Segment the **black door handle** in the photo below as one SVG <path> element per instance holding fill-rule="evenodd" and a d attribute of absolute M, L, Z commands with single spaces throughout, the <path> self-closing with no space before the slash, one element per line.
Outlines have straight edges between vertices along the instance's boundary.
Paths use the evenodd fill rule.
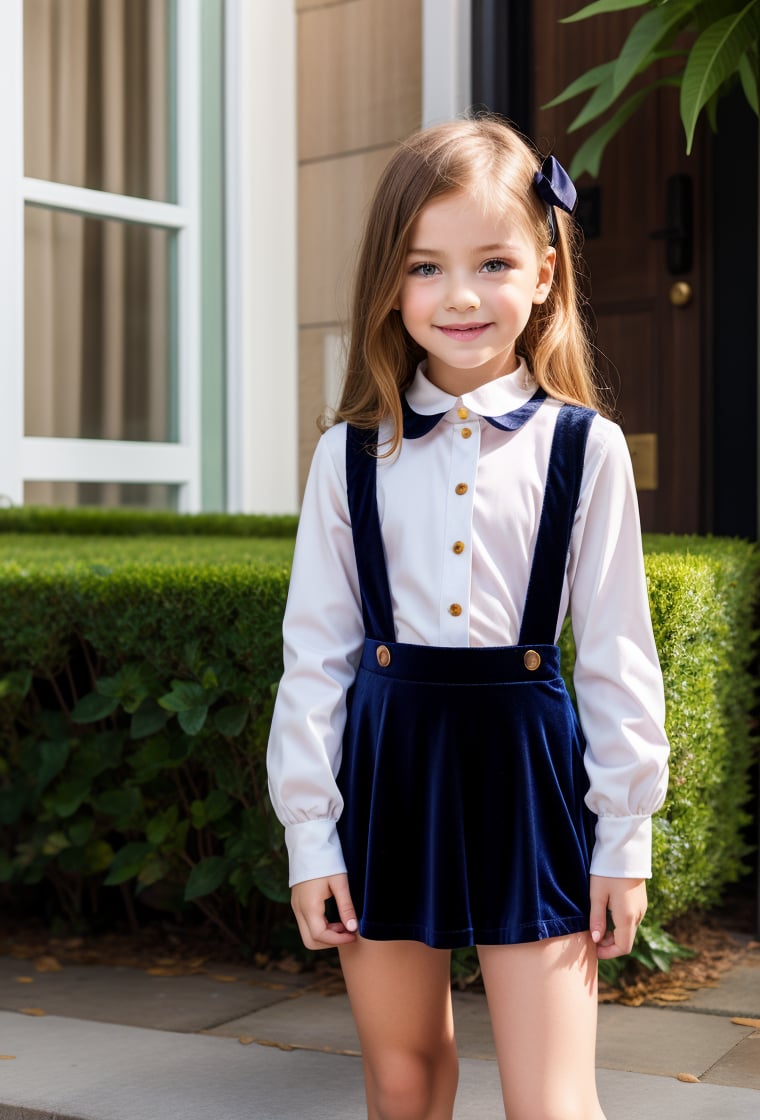
<path fill-rule="evenodd" d="M 693 261 L 693 199 L 692 182 L 690 176 L 683 174 L 677 174 L 669 177 L 667 181 L 666 208 L 666 228 L 654 231 L 649 236 L 654 239 L 664 239 L 666 243 L 666 258 L 668 271 L 672 276 L 690 272 Z"/>

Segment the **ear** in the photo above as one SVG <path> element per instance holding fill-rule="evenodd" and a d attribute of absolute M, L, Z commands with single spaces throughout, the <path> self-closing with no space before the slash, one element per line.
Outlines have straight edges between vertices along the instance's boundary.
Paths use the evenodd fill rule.
<path fill-rule="evenodd" d="M 532 301 L 535 304 L 541 304 L 547 299 L 552 285 L 556 263 L 556 249 L 553 247 L 548 247 L 545 251 L 543 257 L 539 262 L 539 267 L 536 286 Z"/>

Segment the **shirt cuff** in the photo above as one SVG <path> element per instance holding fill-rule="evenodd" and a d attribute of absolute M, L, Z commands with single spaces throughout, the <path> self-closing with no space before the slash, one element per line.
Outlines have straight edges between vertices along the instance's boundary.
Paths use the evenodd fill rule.
<path fill-rule="evenodd" d="M 337 829 L 337 821 L 329 819 L 313 819 L 285 826 L 285 838 L 289 859 L 289 885 L 312 879 L 347 873 Z"/>
<path fill-rule="evenodd" d="M 626 817 L 604 816 L 598 818 L 596 826 L 596 841 L 590 867 L 591 874 L 617 878 L 651 878 L 652 816 L 636 816 Z"/>

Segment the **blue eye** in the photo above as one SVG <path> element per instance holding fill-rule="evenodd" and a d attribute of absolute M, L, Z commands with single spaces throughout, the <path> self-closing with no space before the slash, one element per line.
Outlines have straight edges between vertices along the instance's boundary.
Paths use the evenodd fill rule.
<path fill-rule="evenodd" d="M 412 275 L 418 275 L 422 277 L 432 277 L 439 271 L 436 265 L 429 263 L 422 263 L 417 265 L 416 265 L 410 270 Z"/>
<path fill-rule="evenodd" d="M 506 261 L 499 259 L 493 259 L 486 261 L 482 267 L 482 270 L 487 273 L 497 273 L 507 269 L 508 266 Z"/>

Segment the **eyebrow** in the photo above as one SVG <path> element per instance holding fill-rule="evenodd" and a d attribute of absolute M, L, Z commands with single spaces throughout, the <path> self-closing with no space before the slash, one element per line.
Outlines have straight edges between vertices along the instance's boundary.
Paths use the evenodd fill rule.
<path fill-rule="evenodd" d="M 507 243 L 498 243 L 476 247 L 471 252 L 478 254 L 500 251 L 506 251 L 515 248 Z M 447 251 L 442 249 L 431 249 L 427 248 L 409 247 L 408 254 L 428 255 L 433 256 Z"/>

